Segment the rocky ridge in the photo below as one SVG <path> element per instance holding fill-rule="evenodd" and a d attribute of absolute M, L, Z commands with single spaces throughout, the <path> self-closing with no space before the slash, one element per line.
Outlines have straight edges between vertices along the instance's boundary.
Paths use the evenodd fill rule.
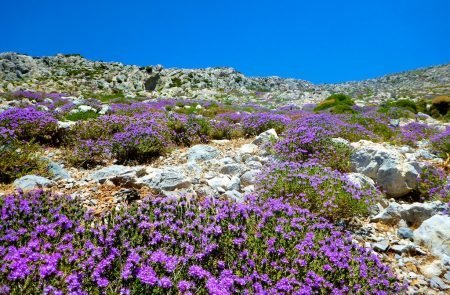
<path fill-rule="evenodd" d="M 315 84 L 303 80 L 274 77 L 247 77 L 233 68 L 180 69 L 158 66 L 141 66 L 125 65 L 115 62 L 90 61 L 78 55 L 60 55 L 45 57 L 35 57 L 14 53 L 2 53 L 0 57 L 0 92 L 26 90 L 66 92 L 75 95 L 115 94 L 119 96 L 166 97 L 208 99 L 257 103 L 262 104 L 269 103 L 273 106 L 290 104 L 301 105 L 321 101 L 332 93 L 340 92 L 349 94 L 358 99 L 360 103 L 376 102 L 387 98 L 409 98 L 432 97 L 438 95 L 446 95 L 450 93 L 450 64 L 442 65 L 356 82 L 349 82 L 337 84 Z"/>

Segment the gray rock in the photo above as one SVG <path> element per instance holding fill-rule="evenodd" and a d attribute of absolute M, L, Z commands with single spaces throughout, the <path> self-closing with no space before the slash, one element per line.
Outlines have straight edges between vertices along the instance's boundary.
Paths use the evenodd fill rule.
<path fill-rule="evenodd" d="M 57 124 L 58 128 L 64 129 L 68 129 L 74 125 L 76 124 L 76 122 L 70 121 L 58 121 Z"/>
<path fill-rule="evenodd" d="M 398 222 L 403 219 L 408 223 L 414 225 L 420 225 L 424 221 L 437 214 L 446 210 L 447 210 L 448 206 L 440 201 L 435 201 L 433 202 L 423 203 L 401 204 L 394 202 L 391 203 L 384 209 L 378 214 L 370 219 L 374 222 L 381 222 L 389 224 L 394 224 Z"/>
<path fill-rule="evenodd" d="M 390 250 L 398 254 L 410 253 L 414 253 L 416 248 L 415 246 L 410 244 L 405 245 L 401 244 L 403 245 L 394 245 L 390 246 Z"/>
<path fill-rule="evenodd" d="M 352 171 L 364 174 L 372 179 L 385 191 L 388 196 L 396 198 L 404 196 L 411 192 L 417 188 L 417 180 L 421 170 L 418 163 L 414 161 L 408 161 L 402 153 L 392 147 L 388 147 L 368 141 L 363 140 L 351 144 L 355 150 L 351 156 Z"/>
<path fill-rule="evenodd" d="M 230 190 L 232 191 L 226 191 L 224 194 L 224 195 L 233 200 L 240 203 L 244 201 L 244 195 L 241 193 L 235 190 Z"/>
<path fill-rule="evenodd" d="M 104 115 L 110 112 L 111 111 L 111 107 L 109 105 L 105 104 L 104 103 L 101 107 L 101 109 L 98 113 L 101 115 Z"/>
<path fill-rule="evenodd" d="M 389 247 L 389 241 L 387 240 L 383 240 L 378 242 L 374 244 L 373 245 L 373 249 L 379 252 L 386 252 Z"/>
<path fill-rule="evenodd" d="M 229 177 L 225 175 L 220 175 L 208 180 L 207 181 L 208 185 L 213 188 L 215 189 L 219 189 L 220 188 L 225 189 L 229 186 L 231 181 Z"/>
<path fill-rule="evenodd" d="M 230 175 L 240 175 L 243 171 L 244 169 L 242 165 L 238 164 L 226 164 L 221 168 L 219 172 L 223 174 Z"/>
<path fill-rule="evenodd" d="M 236 163 L 236 162 L 233 158 L 229 157 L 226 157 L 221 159 L 220 158 L 219 162 L 225 165 L 230 164 Z"/>
<path fill-rule="evenodd" d="M 226 188 L 228 190 L 234 190 L 239 191 L 241 187 L 241 182 L 239 177 L 237 176 L 232 176 L 230 180 L 230 182 Z"/>
<path fill-rule="evenodd" d="M 413 232 L 410 228 L 404 227 L 402 227 L 398 229 L 397 232 L 398 237 L 402 238 L 403 239 L 412 239 L 413 237 Z"/>
<path fill-rule="evenodd" d="M 444 281 L 440 278 L 436 276 L 430 279 L 430 286 L 433 288 L 440 290 L 449 290 L 450 288 L 450 286 L 444 283 Z"/>
<path fill-rule="evenodd" d="M 359 188 L 363 188 L 367 189 L 370 188 L 376 190 L 375 184 L 373 180 L 363 174 L 359 173 L 348 173 L 346 174 L 350 182 L 354 184 Z"/>
<path fill-rule="evenodd" d="M 49 172 L 53 175 L 52 178 L 52 180 L 56 180 L 55 181 L 63 179 L 71 179 L 71 177 L 67 170 L 66 170 L 61 166 L 57 163 L 53 162 L 50 162 L 48 166 L 48 168 Z"/>
<path fill-rule="evenodd" d="M 414 231 L 414 243 L 421 245 L 425 245 L 431 252 L 433 254 L 440 257 L 446 256 L 450 256 L 450 216 L 435 215 L 430 218 L 424 221 L 419 228 Z"/>
<path fill-rule="evenodd" d="M 132 186 L 136 184 L 137 178 L 137 172 L 135 168 L 126 166 L 118 165 L 107 166 L 96 171 L 90 175 L 90 179 L 97 181 L 102 184 L 106 181 L 109 180 L 116 185 L 125 186 Z"/>
<path fill-rule="evenodd" d="M 218 157 L 220 153 L 220 151 L 214 147 L 213 146 L 205 145 L 195 145 L 189 149 L 187 153 L 188 161 L 205 161 L 213 159 Z"/>
<path fill-rule="evenodd" d="M 391 119 L 389 124 L 394 127 L 398 127 L 400 124 L 400 120 L 396 119 Z"/>
<path fill-rule="evenodd" d="M 278 136 L 275 130 L 274 129 L 270 129 L 260 134 L 253 140 L 252 144 L 260 146 L 263 145 L 270 143 L 273 140 L 277 140 L 278 138 Z"/>
<path fill-rule="evenodd" d="M 185 198 L 189 200 L 194 197 L 197 196 L 196 192 L 191 189 L 177 189 L 179 190 L 174 190 L 168 191 L 162 190 L 161 193 L 166 197 L 171 200 L 177 201 L 181 199 L 179 198 Z"/>
<path fill-rule="evenodd" d="M 444 278 L 448 281 L 450 281 L 450 271 L 448 271 L 444 274 Z"/>
<path fill-rule="evenodd" d="M 157 169 L 153 169 L 149 174 L 142 177 L 138 179 L 136 183 L 140 185 L 144 185 L 159 191 L 172 191 L 176 189 L 186 189 L 191 187 L 191 181 L 183 174 L 182 170 L 176 167 L 169 167 L 171 168 Z"/>
<path fill-rule="evenodd" d="M 246 186 L 255 184 L 257 181 L 257 176 L 259 175 L 260 171 L 258 170 L 250 170 L 246 172 L 240 177 L 241 185 L 245 187 Z"/>
<path fill-rule="evenodd" d="M 248 168 L 250 169 L 257 170 L 261 170 L 263 167 L 262 163 L 257 161 L 248 161 L 245 163 Z"/>
<path fill-rule="evenodd" d="M 40 188 L 49 187 L 55 184 L 54 183 L 54 182 L 47 178 L 35 175 L 27 175 L 15 180 L 13 184 L 17 188 L 19 188 L 25 191 L 27 191 Z"/>
<path fill-rule="evenodd" d="M 258 150 L 258 146 L 254 144 L 245 144 L 241 146 L 241 147 L 238 151 L 238 152 L 241 156 L 247 154 L 253 154 L 257 152 Z M 244 161 L 246 160 L 244 159 L 243 159 Z"/>

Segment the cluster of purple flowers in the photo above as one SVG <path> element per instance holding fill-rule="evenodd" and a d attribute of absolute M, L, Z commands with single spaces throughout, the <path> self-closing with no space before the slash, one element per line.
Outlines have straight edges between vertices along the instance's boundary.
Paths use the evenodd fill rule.
<path fill-rule="evenodd" d="M 370 187 L 362 187 L 350 181 L 347 175 L 338 171 L 327 168 L 312 162 L 306 162 L 302 163 L 294 162 L 283 162 L 273 164 L 260 175 L 260 180 L 257 189 L 261 197 L 268 198 L 275 196 L 282 198 L 287 202 L 304 208 L 333 220 L 346 219 L 355 216 L 363 216 L 367 215 L 369 211 L 369 207 L 377 202 L 381 196 L 380 192 Z"/>
<path fill-rule="evenodd" d="M 436 151 L 442 154 L 442 156 L 447 157 L 450 153 L 450 128 L 448 125 L 446 129 L 446 130 L 431 137 L 431 141 L 432 145 Z"/>
<path fill-rule="evenodd" d="M 431 137 L 437 133 L 436 129 L 424 123 L 414 122 L 408 124 L 401 127 L 401 132 L 400 139 L 401 141 L 410 145 L 415 145 L 417 141 L 419 141 L 423 139 L 427 139 Z"/>
<path fill-rule="evenodd" d="M 276 129 L 277 133 L 281 133 L 285 128 L 287 124 L 291 121 L 289 117 L 285 115 L 270 113 L 257 113 L 253 114 L 250 114 L 244 117 L 241 122 L 244 130 L 247 135 L 254 136 L 259 134 L 269 129 Z"/>
<path fill-rule="evenodd" d="M 278 157 L 284 160 L 293 161 L 318 161 L 323 165 L 342 170 L 348 170 L 350 150 L 346 145 L 337 143 L 331 139 L 340 137 L 351 141 L 368 138 L 373 135 L 372 133 L 360 125 L 346 122 L 335 115 L 327 114 L 310 114 L 301 117 L 291 123 L 283 134 L 281 139 L 275 144 L 274 149 Z"/>
<path fill-rule="evenodd" d="M 250 196 L 244 205 L 228 201 L 197 200 L 173 202 L 159 197 L 148 199 L 123 211 L 106 213 L 100 218 L 94 217 L 89 211 L 85 212 L 77 201 L 57 195 L 35 191 L 28 194 L 19 193 L 0 198 L 0 289 L 3 293 L 88 294 L 110 293 L 121 294 L 207 294 L 310 294 L 314 293 L 339 294 L 359 293 L 368 294 L 389 294 L 401 292 L 402 287 L 388 267 L 384 265 L 374 253 L 353 243 L 350 235 L 339 230 L 322 218 L 313 215 L 306 210 L 278 199 L 261 200 L 256 196 Z"/>
<path fill-rule="evenodd" d="M 31 107 L 26 108 L 12 108 L 0 113 L 0 128 L 2 128 L 2 137 L 8 136 L 8 134 L 16 137 L 17 139 L 27 141 L 35 140 L 41 142 L 51 143 L 55 138 L 58 131 L 57 120 L 48 113 L 37 110 Z"/>

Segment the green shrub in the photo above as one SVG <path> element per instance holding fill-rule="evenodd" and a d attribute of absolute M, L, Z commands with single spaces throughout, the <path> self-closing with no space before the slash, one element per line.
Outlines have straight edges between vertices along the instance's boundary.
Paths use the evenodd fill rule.
<path fill-rule="evenodd" d="M 43 176 L 49 175 L 48 168 L 47 170 L 48 163 L 38 156 L 37 152 L 40 148 L 39 145 L 32 143 L 26 143 L 16 140 L 12 140 L 7 143 L 0 141 L 0 183 L 9 183 L 20 177 L 30 174 L 35 174 Z"/>
<path fill-rule="evenodd" d="M 444 170 L 428 165 L 423 168 L 420 176 L 418 180 L 418 191 L 422 201 L 424 200 L 428 201 L 433 200 L 439 200 L 445 202 L 450 202 L 450 185 L 447 180 L 447 174 Z"/>
<path fill-rule="evenodd" d="M 396 101 L 392 100 L 389 100 L 381 104 L 379 108 L 379 112 L 386 114 L 391 118 L 397 119 L 403 117 L 410 118 L 415 116 L 413 115 L 418 113 L 418 108 L 417 104 L 413 100 L 407 99 L 401 99 Z"/>
<path fill-rule="evenodd" d="M 369 212 L 369 207 L 379 196 L 377 192 L 369 188 L 358 188 L 346 178 L 345 174 L 312 164 L 302 164 L 294 162 L 285 162 L 271 167 L 261 176 L 261 180 L 257 188 L 263 198 L 270 198 L 275 196 L 284 198 L 288 202 L 322 215 L 334 220 L 345 219 L 357 216 L 366 216 Z"/>
<path fill-rule="evenodd" d="M 388 120 L 380 117 L 380 118 L 366 116 L 363 114 L 355 114 L 347 119 L 348 122 L 354 124 L 358 124 L 362 126 L 368 130 L 372 132 L 384 141 L 389 141 L 397 137 L 398 131 L 397 131 L 389 126 Z M 377 138 L 371 138 L 372 141 L 377 140 Z"/>
<path fill-rule="evenodd" d="M 333 94 L 326 99 L 320 103 L 315 107 L 314 111 L 319 112 L 317 111 L 329 110 L 333 113 L 341 114 L 342 113 L 353 113 L 357 112 L 351 107 L 354 105 L 354 101 L 352 100 L 350 96 L 343 94 Z"/>
<path fill-rule="evenodd" d="M 65 116 L 65 119 L 71 121 L 85 121 L 91 119 L 95 119 L 100 116 L 96 111 L 90 110 L 85 112 L 80 112 L 70 113 Z"/>

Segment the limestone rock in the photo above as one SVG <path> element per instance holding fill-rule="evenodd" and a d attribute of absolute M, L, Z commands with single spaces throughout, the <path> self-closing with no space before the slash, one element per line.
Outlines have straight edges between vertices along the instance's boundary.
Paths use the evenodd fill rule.
<path fill-rule="evenodd" d="M 54 182 L 47 178 L 35 175 L 27 175 L 15 180 L 13 184 L 17 188 L 19 188 L 25 191 L 52 186 Z"/>
<path fill-rule="evenodd" d="M 200 161 L 205 161 L 217 158 L 219 156 L 220 152 L 219 150 L 212 146 L 206 145 L 195 145 L 189 149 L 187 154 L 188 160 L 189 161 L 197 161 L 202 162 Z"/>
<path fill-rule="evenodd" d="M 442 257 L 446 256 L 450 257 L 450 216 L 435 215 L 430 218 L 424 221 L 421 226 L 414 231 L 414 242 L 420 245 L 425 245 L 434 255 Z"/>
<path fill-rule="evenodd" d="M 417 180 L 421 170 L 418 163 L 414 161 L 410 161 L 400 152 L 394 148 L 385 146 L 381 144 L 375 143 L 368 141 L 363 140 L 351 144 L 355 150 L 351 156 L 352 171 L 364 174 L 372 179 L 385 191 L 388 196 L 396 198 L 404 196 L 411 192 L 417 188 Z"/>
<path fill-rule="evenodd" d="M 260 146 L 265 144 L 270 143 L 271 140 L 275 140 L 278 139 L 278 136 L 275 130 L 276 129 L 270 129 L 260 134 L 253 140 L 252 144 Z"/>

